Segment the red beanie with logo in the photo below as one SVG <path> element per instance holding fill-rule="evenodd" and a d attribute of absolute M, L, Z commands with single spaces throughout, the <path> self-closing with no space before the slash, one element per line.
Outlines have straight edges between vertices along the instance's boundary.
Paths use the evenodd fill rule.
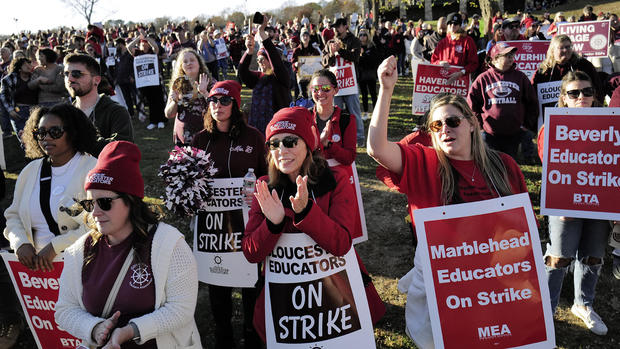
<path fill-rule="evenodd" d="M 237 107 L 241 109 L 241 101 L 240 97 L 241 85 L 237 81 L 231 80 L 227 80 L 223 81 L 220 81 L 214 84 L 214 85 L 209 93 L 208 98 L 217 95 L 224 95 L 229 96 L 235 99 L 237 103 Z"/>
<path fill-rule="evenodd" d="M 87 175 L 84 190 L 99 189 L 129 194 L 142 198 L 144 197 L 144 182 L 140 171 L 139 164 L 141 157 L 141 153 L 138 147 L 133 143 L 126 141 L 115 141 L 106 145 L 101 152 L 95 166 Z"/>
<path fill-rule="evenodd" d="M 272 119 L 267 126 L 266 131 L 266 139 L 268 140 L 274 135 L 281 133 L 289 133 L 294 134 L 302 138 L 308 147 L 312 151 L 316 150 L 319 146 L 318 132 L 314 123 L 313 115 L 308 109 L 301 107 L 292 107 L 288 108 L 284 108 L 275 113 Z"/>

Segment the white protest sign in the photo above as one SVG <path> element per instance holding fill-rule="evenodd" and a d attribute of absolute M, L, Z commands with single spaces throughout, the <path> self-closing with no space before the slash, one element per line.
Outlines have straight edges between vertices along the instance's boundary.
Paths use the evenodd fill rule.
<path fill-rule="evenodd" d="M 321 348 L 359 348 L 370 349 L 375 348 L 374 333 L 368 304 L 358 262 L 353 247 L 343 256 L 335 256 L 330 254 L 304 233 L 283 233 L 265 262 L 265 320 L 267 344 L 268 348 L 296 349 Z"/>
<path fill-rule="evenodd" d="M 358 86 L 356 72 L 354 63 L 350 62 L 339 56 L 336 56 L 336 65 L 328 69 L 333 72 L 337 79 L 338 87 L 339 90 L 336 96 L 356 95 L 358 94 Z"/>
<path fill-rule="evenodd" d="M 199 266 L 198 271 L 198 280 L 208 284 L 231 287 L 254 287 L 258 277 L 258 269 L 256 264 L 249 263 L 242 252 L 241 242 L 248 217 L 248 208 L 244 201 L 243 186 L 243 178 L 219 178 L 213 180 L 212 188 L 214 193 L 212 198 L 207 203 L 206 211 L 200 211 L 194 220 L 194 241 L 193 245 L 194 255 Z"/>
<path fill-rule="evenodd" d="M 220 38 L 215 40 L 214 39 L 217 58 L 218 59 L 223 59 L 228 57 L 229 55 L 228 48 L 227 50 L 226 41 L 222 38 Z"/>
<path fill-rule="evenodd" d="M 537 92 L 539 104 L 538 131 L 544 123 L 544 116 L 545 108 L 550 107 L 554 107 L 557 103 L 559 99 L 562 81 L 558 80 L 559 81 L 555 81 L 544 83 L 540 83 L 536 85 Z"/>
<path fill-rule="evenodd" d="M 158 60 L 156 55 L 152 54 L 143 54 L 145 55 L 140 55 L 134 58 L 134 72 L 136 87 L 139 88 L 149 86 L 156 86 L 160 84 L 159 79 L 159 75 Z"/>
<path fill-rule="evenodd" d="M 111 66 L 115 66 L 116 61 L 115 60 L 116 48 L 114 47 L 109 47 L 107 48 L 108 52 L 108 56 L 106 58 L 106 64 L 109 68 Z"/>
<path fill-rule="evenodd" d="M 68 348 L 73 349 L 82 342 L 59 327 L 54 318 L 55 306 L 58 299 L 59 287 L 59 280 L 64 264 L 61 258 L 57 257 L 53 262 L 54 270 L 46 272 L 40 270 L 32 271 L 20 263 L 15 255 L 10 253 L 0 253 L 10 276 L 16 293 L 18 297 L 30 329 L 39 349 L 56 348 Z"/>
<path fill-rule="evenodd" d="M 357 244 L 368 240 L 368 234 L 363 203 L 360 184 L 355 162 L 348 166 L 341 164 L 336 159 L 327 159 L 327 162 L 330 167 L 338 167 L 348 175 L 350 185 L 353 185 L 356 196 L 356 200 L 355 207 L 351 209 L 356 209 L 358 213 L 355 220 L 355 225 L 350 233 L 354 244 Z"/>
<path fill-rule="evenodd" d="M 419 243 L 416 252 L 416 266 L 421 265 L 435 348 L 536 348 L 545 349 L 555 347 L 555 333 L 546 275 L 536 222 L 528 194 L 523 193 L 500 198 L 468 203 L 415 210 L 414 215 Z"/>
<path fill-rule="evenodd" d="M 323 69 L 321 61 L 321 56 L 300 56 L 297 61 L 298 65 L 297 74 L 299 80 L 304 79 L 310 79 L 312 75 L 317 71 Z"/>

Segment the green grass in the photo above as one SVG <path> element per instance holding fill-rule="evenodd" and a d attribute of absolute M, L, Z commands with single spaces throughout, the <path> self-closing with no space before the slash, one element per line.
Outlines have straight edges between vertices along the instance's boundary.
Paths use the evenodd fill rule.
<path fill-rule="evenodd" d="M 396 290 L 397 280 L 413 266 L 413 253 L 411 232 L 403 218 L 407 214 L 405 197 L 388 189 L 374 177 L 376 165 L 363 148 L 358 148 L 357 165 L 360 177 L 370 239 L 356 247 L 372 277 L 375 285 L 387 308 L 386 316 L 375 327 L 377 348 L 415 348 L 404 332 L 405 325 L 404 310 L 407 297 Z M 592 334 L 569 311 L 572 300 L 572 281 L 567 277 L 556 321 L 556 338 L 559 348 L 609 348 L 620 347 L 620 288 L 610 272 L 611 260 L 606 258 L 597 290 L 596 308 L 609 327 L 609 334 L 603 338 Z M 142 152 L 141 170 L 144 178 L 147 201 L 161 204 L 164 187 L 157 173 L 158 166 L 168 158 L 168 152 L 172 147 L 172 121 L 164 129 L 147 131 L 144 124 L 134 120 L 135 140 Z M 400 78 L 393 97 L 389 125 L 389 139 L 398 140 L 411 131 L 415 124 L 410 107 L 412 84 L 411 78 Z M 207 287 L 201 284 L 195 316 L 201 333 L 203 345 L 208 348 L 213 348 L 213 327 Z M 5 143 L 7 158 L 7 193 L 12 193 L 17 174 L 25 164 L 23 156 L 17 149 L 16 141 L 12 139 Z M 534 208 L 538 213 L 541 166 L 522 166 Z M 187 241 L 191 244 L 191 235 L 188 217 L 178 217 L 166 212 L 165 220 L 180 229 L 187 237 Z M 237 338 L 241 338 L 242 311 L 239 291 L 234 293 L 234 327 Z M 26 333 L 20 339 L 20 348 L 33 348 L 32 341 Z M 248 104 L 251 92 L 245 88 L 242 92 L 242 104 Z M 541 241 L 546 242 L 546 227 L 541 223 Z M 9 204 L 9 197 L 0 203 L 5 207 Z"/>

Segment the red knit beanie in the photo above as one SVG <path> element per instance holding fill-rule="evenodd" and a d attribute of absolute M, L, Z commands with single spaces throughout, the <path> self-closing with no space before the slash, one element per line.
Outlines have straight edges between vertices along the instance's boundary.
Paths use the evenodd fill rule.
<path fill-rule="evenodd" d="M 140 171 L 139 164 L 141 157 L 141 153 L 138 147 L 133 143 L 125 141 L 115 141 L 106 145 L 101 152 L 95 166 L 87 175 L 84 189 L 100 189 L 129 194 L 142 198 L 144 197 L 144 182 Z"/>
<path fill-rule="evenodd" d="M 242 87 L 237 81 L 231 80 L 227 80 L 223 81 L 216 82 L 207 97 L 211 97 L 217 95 L 224 95 L 229 96 L 235 99 L 237 103 L 238 108 L 241 108 L 240 92 Z"/>
<path fill-rule="evenodd" d="M 266 131 L 266 139 L 268 140 L 274 135 L 281 133 L 289 133 L 294 134 L 302 138 L 311 151 L 316 150 L 319 146 L 318 132 L 313 121 L 314 120 L 313 115 L 308 109 L 301 107 L 292 107 L 288 108 L 284 108 L 275 113 L 272 119 L 267 126 Z"/>

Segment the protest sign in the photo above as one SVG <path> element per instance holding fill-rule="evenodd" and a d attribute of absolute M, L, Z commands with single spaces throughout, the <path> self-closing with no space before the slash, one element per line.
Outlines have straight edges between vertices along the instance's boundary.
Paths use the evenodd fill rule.
<path fill-rule="evenodd" d="M 559 99 L 561 88 L 562 80 L 557 80 L 559 81 L 555 81 L 544 83 L 540 83 L 536 85 L 537 92 L 539 104 L 538 131 L 544 123 L 544 117 L 546 108 L 557 106 L 556 105 Z"/>
<path fill-rule="evenodd" d="M 337 167 L 344 171 L 349 179 L 349 184 L 353 185 L 356 197 L 356 201 L 351 208 L 352 211 L 356 211 L 357 213 L 355 221 L 355 226 L 351 232 L 351 236 L 354 244 L 360 243 L 368 240 L 368 233 L 366 225 L 365 213 L 361 193 L 361 189 L 359 179 L 355 163 L 354 161 L 351 165 L 346 165 L 340 164 L 336 159 L 328 159 L 327 162 L 330 167 Z"/>
<path fill-rule="evenodd" d="M 305 233 L 286 233 L 281 235 L 275 247 L 265 261 L 265 319 L 267 348 L 303 349 L 314 348 L 375 348 L 374 333 L 365 291 L 358 262 L 353 247 L 343 256 L 334 256 L 326 251 Z"/>
<path fill-rule="evenodd" d="M 419 240 L 418 250 L 423 271 L 435 348 L 551 348 L 555 346 L 553 319 L 542 254 L 535 218 L 527 192 L 515 195 L 470 203 L 414 210 L 417 235 Z"/>
<path fill-rule="evenodd" d="M 49 272 L 33 271 L 22 265 L 14 254 L 6 253 L 0 253 L 5 263 L 29 326 L 39 349 L 56 348 L 76 348 L 81 341 L 59 327 L 54 318 L 55 306 L 58 299 L 59 287 L 59 280 L 64 264 L 60 257 L 53 261 L 54 270 Z"/>
<path fill-rule="evenodd" d="M 569 36 L 571 40 L 574 52 L 589 58 L 601 58 L 608 57 L 610 25 L 610 20 L 604 21 L 592 21 L 572 23 L 566 22 L 558 24 L 558 29 L 557 34 L 563 34 Z"/>
<path fill-rule="evenodd" d="M 155 86 L 159 85 L 159 75 L 158 60 L 156 55 L 152 54 L 145 54 L 134 57 L 134 72 L 136 87 L 139 88 L 149 86 Z"/>
<path fill-rule="evenodd" d="M 412 102 L 413 114 L 421 115 L 430 109 L 430 101 L 435 95 L 445 92 L 466 97 L 470 87 L 470 82 L 469 73 L 457 79 L 450 85 L 447 84 L 447 80 L 450 75 L 461 70 L 463 67 L 453 66 L 446 68 L 442 66 L 416 62 L 413 66 L 413 79 L 414 85 Z"/>
<path fill-rule="evenodd" d="M 214 40 L 215 42 L 215 47 L 217 58 L 218 60 L 227 58 L 229 55 L 228 49 L 227 48 L 225 39 L 221 38 Z"/>
<path fill-rule="evenodd" d="M 107 47 L 108 54 L 105 61 L 108 67 L 115 66 L 116 60 L 115 61 L 116 48 L 114 47 Z"/>
<path fill-rule="evenodd" d="M 547 108 L 545 113 L 544 146 L 541 197 L 541 214 L 594 219 L 620 220 L 620 207 L 617 203 L 620 184 L 620 108 Z"/>
<path fill-rule="evenodd" d="M 505 42 L 510 46 L 518 49 L 515 55 L 515 59 L 516 69 L 526 74 L 530 80 L 546 56 L 550 41 L 536 40 L 537 41 L 521 40 L 513 41 Z"/>
<path fill-rule="evenodd" d="M 193 224 L 194 235 L 193 250 L 198 266 L 198 280 L 208 284 L 231 287 L 254 287 L 258 277 L 257 265 L 248 262 L 242 251 L 241 242 L 248 216 L 248 208 L 244 201 L 243 186 L 243 178 L 219 178 L 212 181 L 213 195 L 207 204 L 207 208 L 196 215 Z"/>
<path fill-rule="evenodd" d="M 359 93 L 358 90 L 357 76 L 356 74 L 355 65 L 351 62 L 346 60 L 340 56 L 336 56 L 336 65 L 328 69 L 333 72 L 337 79 L 338 87 L 339 90 L 336 96 L 356 95 Z"/>
<path fill-rule="evenodd" d="M 310 79 L 314 73 L 319 70 L 323 69 L 321 61 L 321 56 L 300 56 L 297 61 L 298 65 L 297 71 L 299 80 L 304 79 Z"/>

